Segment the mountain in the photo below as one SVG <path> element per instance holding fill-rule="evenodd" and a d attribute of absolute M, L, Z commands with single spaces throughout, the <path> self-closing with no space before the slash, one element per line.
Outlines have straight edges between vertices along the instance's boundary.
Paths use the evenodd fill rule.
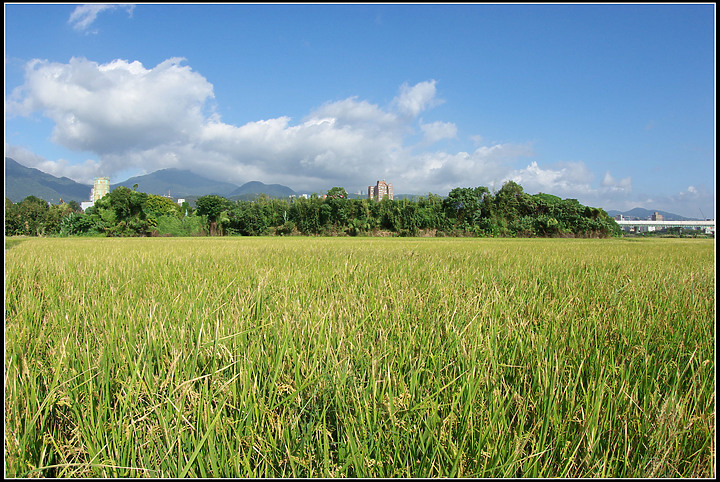
<path fill-rule="evenodd" d="M 112 190 L 120 185 L 132 189 L 134 185 L 138 185 L 137 190 L 144 193 L 160 195 L 169 195 L 176 198 L 214 194 L 226 197 L 233 191 L 237 189 L 237 185 L 225 182 L 215 181 L 193 173 L 188 170 L 182 170 L 173 168 L 159 170 L 145 175 L 132 177 L 125 181 L 110 186 Z"/>
<path fill-rule="evenodd" d="M 37 169 L 24 166 L 11 158 L 5 156 L 5 197 L 14 203 L 20 202 L 28 196 L 33 195 L 53 204 L 57 204 L 61 199 L 66 202 L 74 200 L 80 203 L 89 200 L 92 186 L 79 183 L 66 177 L 59 178 L 43 172 Z"/>
<path fill-rule="evenodd" d="M 239 187 L 235 184 L 212 180 L 196 174 L 188 170 L 169 168 L 156 171 L 146 175 L 136 176 L 122 182 L 111 185 L 111 190 L 121 185 L 132 189 L 136 183 L 138 191 L 150 194 L 167 195 L 177 198 L 187 198 L 194 199 L 201 196 L 212 194 L 234 199 L 251 200 L 263 193 L 270 197 L 285 198 L 296 193 L 289 187 L 277 184 L 267 185 L 258 181 L 249 182 Z M 66 202 L 73 200 L 80 202 L 89 200 L 92 186 L 78 183 L 66 177 L 58 178 L 37 169 L 25 167 L 10 157 L 5 157 L 5 196 L 15 203 L 20 202 L 28 196 L 33 195 L 55 205 L 61 199 Z"/>
<path fill-rule="evenodd" d="M 279 198 L 284 198 L 297 194 L 293 190 L 286 186 L 278 184 L 267 185 L 259 181 L 252 181 L 244 184 L 227 195 L 230 198 L 238 197 L 239 198 L 251 196 L 256 196 L 260 194 L 265 194 L 270 197 Z"/>
<path fill-rule="evenodd" d="M 645 220 L 649 220 L 655 212 L 663 216 L 663 220 L 668 221 L 698 220 L 698 218 L 688 218 L 673 213 L 662 211 L 655 211 L 637 207 L 627 211 L 623 212 L 615 210 L 606 211 L 609 216 L 614 217 L 621 214 L 625 219 Z"/>

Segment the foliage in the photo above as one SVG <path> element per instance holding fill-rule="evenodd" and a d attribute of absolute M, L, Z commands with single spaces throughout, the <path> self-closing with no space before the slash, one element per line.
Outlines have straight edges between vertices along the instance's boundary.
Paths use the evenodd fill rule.
<path fill-rule="evenodd" d="M 445 199 L 431 193 L 416 200 L 383 198 L 380 202 L 369 199 L 349 199 L 344 187 L 332 187 L 322 199 L 316 195 L 309 198 L 276 199 L 261 195 L 252 201 L 243 200 L 231 201 L 219 195 L 208 195 L 197 198 L 194 209 L 186 202 L 181 206 L 162 196 L 138 192 L 122 186 L 115 188 L 86 211 L 87 219 L 70 205 L 48 206 L 46 202 L 31 196 L 17 206 L 6 200 L 6 235 L 25 235 L 36 236 L 52 234 L 68 235 L 103 234 L 109 236 L 141 236 L 156 235 L 185 236 L 198 234 L 255 236 L 272 234 L 285 235 L 296 233 L 307 235 L 370 235 L 379 233 L 400 236 L 417 236 L 428 232 L 438 236 L 515 237 L 608 237 L 621 235 L 620 226 L 601 209 L 581 205 L 576 199 L 564 199 L 548 194 L 527 195 L 519 184 L 509 180 L 494 194 L 485 186 L 470 188 L 453 188 Z M 77 214 L 65 220 L 73 212 Z"/>
<path fill-rule="evenodd" d="M 151 217 L 170 216 L 181 217 L 182 215 L 181 207 L 171 199 L 161 196 L 152 194 L 148 194 L 143 204 L 142 209 L 146 216 Z"/>
<path fill-rule="evenodd" d="M 200 196 L 196 201 L 196 214 L 207 217 L 210 224 L 209 229 L 210 235 L 223 234 L 223 223 L 229 221 L 227 213 L 231 206 L 231 202 L 222 196 L 214 195 Z"/>
<path fill-rule="evenodd" d="M 54 206 L 35 196 L 28 196 L 22 202 L 15 204 L 6 198 L 5 203 L 5 236 L 21 235 L 32 236 L 54 235 L 60 233 L 62 220 L 67 216 L 75 212 L 73 204 L 61 203 Z"/>
<path fill-rule="evenodd" d="M 90 232 L 94 225 L 94 223 L 90 215 L 80 212 L 72 212 L 63 218 L 60 224 L 60 234 L 67 236 L 86 234 Z"/>
<path fill-rule="evenodd" d="M 204 233 L 204 221 L 202 217 L 197 215 L 186 216 L 181 218 L 173 214 L 168 215 L 162 215 L 158 217 L 154 232 L 160 236 L 196 236 Z"/>

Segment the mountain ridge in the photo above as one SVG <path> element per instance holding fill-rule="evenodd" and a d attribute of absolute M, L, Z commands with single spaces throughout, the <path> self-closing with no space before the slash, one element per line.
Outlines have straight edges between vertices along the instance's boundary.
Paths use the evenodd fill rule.
<path fill-rule="evenodd" d="M 54 204 L 59 203 L 60 199 L 67 201 L 73 200 L 82 201 L 89 199 L 92 186 L 79 183 L 66 177 L 59 178 L 34 168 L 27 167 L 8 157 L 5 157 L 5 197 L 14 202 L 20 202 L 28 196 L 32 195 Z"/>
<path fill-rule="evenodd" d="M 188 170 L 183 170 L 175 168 L 167 168 L 143 175 L 135 176 L 116 184 L 111 184 L 111 190 L 121 185 L 132 189 L 135 184 L 139 185 L 138 190 L 149 194 L 164 195 L 170 195 L 177 198 L 181 198 L 190 196 L 215 195 L 225 196 L 239 187 L 234 184 L 225 182 L 215 181 L 196 174 Z"/>
<path fill-rule="evenodd" d="M 637 207 L 630 210 L 622 212 L 617 210 L 612 210 L 606 211 L 609 216 L 614 217 L 621 215 L 625 218 L 631 220 L 648 220 L 656 212 L 663 216 L 663 220 L 668 221 L 677 221 L 698 220 L 702 220 L 699 218 L 691 218 L 664 211 L 644 209 L 644 208 Z"/>
<path fill-rule="evenodd" d="M 111 184 L 111 190 L 121 185 L 132 189 L 136 183 L 138 190 L 146 193 L 165 196 L 169 194 L 176 198 L 195 198 L 206 195 L 214 194 L 229 198 L 250 199 L 264 193 L 270 197 L 285 197 L 296 194 L 291 188 L 278 184 L 265 184 L 259 181 L 250 181 L 241 186 L 231 183 L 213 180 L 196 174 L 191 171 L 174 168 L 167 168 L 143 175 L 133 177 L 119 183 Z M 33 195 L 55 205 L 62 199 L 66 202 L 73 200 L 80 202 L 90 200 L 92 185 L 81 184 L 66 177 L 59 178 L 34 168 L 26 167 L 10 157 L 5 157 L 5 197 L 16 204 L 28 196 Z"/>

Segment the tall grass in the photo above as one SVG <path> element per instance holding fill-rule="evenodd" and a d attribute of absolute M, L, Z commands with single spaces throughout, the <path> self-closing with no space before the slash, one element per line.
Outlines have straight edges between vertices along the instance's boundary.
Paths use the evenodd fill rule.
<path fill-rule="evenodd" d="M 29 239 L 5 252 L 5 476 L 121 477 L 442 477 L 715 477 L 715 288 L 713 240 L 410 239 L 338 238 L 109 239 Z"/>

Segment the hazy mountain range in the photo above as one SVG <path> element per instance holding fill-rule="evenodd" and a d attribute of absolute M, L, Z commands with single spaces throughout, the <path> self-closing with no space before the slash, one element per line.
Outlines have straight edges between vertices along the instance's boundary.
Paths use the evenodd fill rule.
<path fill-rule="evenodd" d="M 5 157 L 5 197 L 16 203 L 21 201 L 30 194 L 54 204 L 58 203 L 60 198 L 66 201 L 75 200 L 79 202 L 89 200 L 91 186 L 80 184 L 66 177 L 58 178 L 36 169 L 23 166 L 11 158 Z"/>
<path fill-rule="evenodd" d="M 685 217 L 672 213 L 664 211 L 655 211 L 637 207 L 625 212 L 614 210 L 606 211 L 612 218 L 618 215 L 622 215 L 625 219 L 634 220 L 649 220 L 655 212 L 663 216 L 663 220 L 670 221 L 701 220 L 698 218 L 691 218 Z"/>
<path fill-rule="evenodd" d="M 148 194 L 169 195 L 175 198 L 186 198 L 190 199 L 211 194 L 216 194 L 232 200 L 243 199 L 252 199 L 263 193 L 270 197 L 283 198 L 296 194 L 291 188 L 277 184 L 268 185 L 258 181 L 251 181 L 240 186 L 230 183 L 212 180 L 193 173 L 191 171 L 171 168 L 161 170 L 145 175 L 133 177 L 116 184 L 111 184 L 111 190 L 121 185 L 131 189 L 137 183 L 137 190 Z M 78 202 L 89 201 L 92 185 L 79 183 L 66 177 L 58 178 L 34 168 L 25 167 L 13 159 L 5 156 L 5 197 L 16 203 L 28 196 L 33 195 L 54 204 L 58 203 L 60 199 L 67 202 L 73 200 Z"/>
<path fill-rule="evenodd" d="M 251 181 L 240 186 L 230 183 L 212 180 L 186 170 L 171 168 L 153 172 L 147 175 L 137 176 L 116 184 L 111 184 L 111 189 L 121 185 L 131 189 L 137 184 L 137 190 L 145 193 L 161 195 L 169 195 L 175 198 L 185 198 L 189 201 L 203 195 L 216 194 L 232 200 L 246 200 L 253 199 L 263 193 L 270 197 L 283 198 L 297 194 L 291 188 L 277 184 L 268 185 L 258 181 Z M 21 202 L 26 196 L 33 195 L 55 205 L 61 199 L 66 202 L 73 200 L 80 202 L 89 200 L 92 186 L 76 182 L 66 177 L 59 178 L 43 172 L 37 169 L 24 166 L 11 158 L 5 156 L 5 196 L 14 203 Z M 620 214 L 627 218 L 648 219 L 655 211 L 642 208 L 635 208 L 624 212 L 614 210 L 606 211 L 611 217 Z M 663 211 L 657 211 L 666 220 L 685 220 L 697 218 L 686 218 L 676 214 Z M 410 195 L 396 195 L 396 198 L 405 197 L 413 197 Z M 349 197 L 358 197 L 356 194 Z"/>

